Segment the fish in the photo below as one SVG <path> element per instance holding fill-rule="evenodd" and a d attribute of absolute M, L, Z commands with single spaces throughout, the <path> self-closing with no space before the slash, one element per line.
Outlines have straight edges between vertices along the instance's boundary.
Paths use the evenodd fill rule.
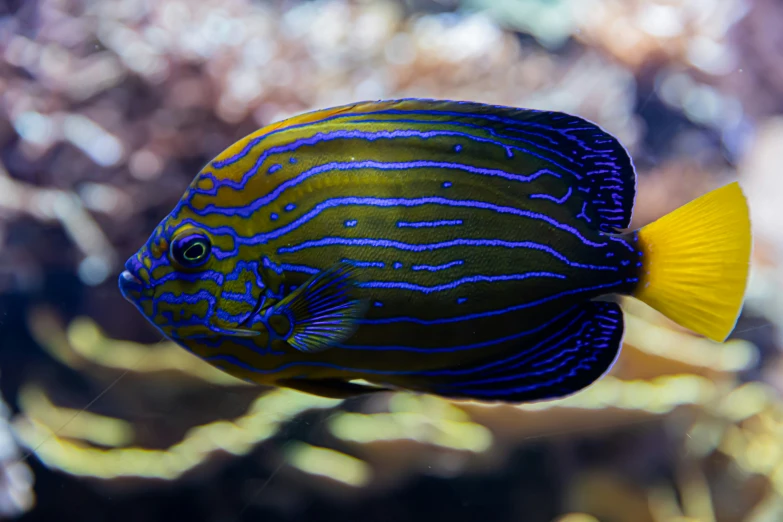
<path fill-rule="evenodd" d="M 463 101 L 402 99 L 362 102 L 305 113 L 274 123 L 239 140 L 210 161 L 195 177 L 180 200 L 126 264 L 118 279 L 121 293 L 167 338 L 222 370 L 245 381 L 338 398 L 402 389 L 457 400 L 518 403 L 558 399 L 581 391 L 607 374 L 618 357 L 625 332 L 620 297 L 640 299 L 686 329 L 720 343 L 734 330 L 743 305 L 752 248 L 749 206 L 736 181 L 703 195 L 640 229 L 629 229 L 637 191 L 634 163 L 621 142 L 597 125 L 576 115 Z"/>

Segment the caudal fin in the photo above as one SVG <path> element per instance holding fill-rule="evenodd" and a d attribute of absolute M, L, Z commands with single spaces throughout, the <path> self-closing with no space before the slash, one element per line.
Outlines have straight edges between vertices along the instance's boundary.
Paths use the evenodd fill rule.
<path fill-rule="evenodd" d="M 643 253 L 643 275 L 634 296 L 656 309 L 679 324 L 713 340 L 723 342 L 734 328 L 742 307 L 748 276 L 752 241 L 747 200 L 736 182 L 708 193 L 638 230 L 639 245 Z"/>

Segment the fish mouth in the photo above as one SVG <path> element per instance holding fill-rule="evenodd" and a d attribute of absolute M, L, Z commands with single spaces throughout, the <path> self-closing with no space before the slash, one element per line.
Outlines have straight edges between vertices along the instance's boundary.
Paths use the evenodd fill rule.
<path fill-rule="evenodd" d="M 133 303 L 143 296 L 145 288 L 143 281 L 134 273 L 126 268 L 118 277 L 118 285 L 121 293 L 125 299 Z"/>
<path fill-rule="evenodd" d="M 142 285 L 142 281 L 136 276 L 128 270 L 124 270 L 120 275 L 120 279 L 129 283 L 129 284 Z"/>

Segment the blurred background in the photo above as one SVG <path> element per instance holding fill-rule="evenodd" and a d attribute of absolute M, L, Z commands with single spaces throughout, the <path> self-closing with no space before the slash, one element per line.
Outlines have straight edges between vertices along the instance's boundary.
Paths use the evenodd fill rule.
<path fill-rule="evenodd" d="M 285 521 L 718 522 L 780 522 L 783 518 L 783 365 L 779 325 L 783 322 L 783 175 L 783 2 L 771 0 L 0 0 L 0 391 L 0 517 L 30 521 Z M 739 179 L 751 200 L 755 232 L 754 266 L 745 311 L 731 340 L 723 346 L 689 335 L 639 303 L 626 303 L 628 331 L 622 356 L 610 376 L 573 398 L 530 406 L 491 406 L 399 393 L 341 401 L 244 385 L 161 339 L 115 288 L 122 262 L 141 245 L 204 164 L 231 143 L 263 125 L 300 112 L 359 100 L 410 96 L 460 99 L 576 113 L 600 124 L 629 147 L 639 172 L 635 228 L 726 182 Z"/>

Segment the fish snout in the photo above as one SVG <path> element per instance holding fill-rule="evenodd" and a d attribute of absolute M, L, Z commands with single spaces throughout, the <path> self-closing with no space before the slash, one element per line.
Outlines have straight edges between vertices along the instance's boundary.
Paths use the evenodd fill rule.
<path fill-rule="evenodd" d="M 136 276 L 128 270 L 124 270 L 120 275 L 120 279 L 128 284 L 142 285 L 142 281 Z"/>
<path fill-rule="evenodd" d="M 119 275 L 118 282 L 118 286 L 124 298 L 130 301 L 134 301 L 145 295 L 148 291 L 148 285 L 140 274 L 143 267 L 137 256 L 132 256 L 125 264 L 123 272 Z"/>
<path fill-rule="evenodd" d="M 129 301 L 133 302 L 142 296 L 142 292 L 144 288 L 143 282 L 138 277 L 128 270 L 124 270 L 119 276 L 118 283 L 119 288 L 124 298 Z"/>

